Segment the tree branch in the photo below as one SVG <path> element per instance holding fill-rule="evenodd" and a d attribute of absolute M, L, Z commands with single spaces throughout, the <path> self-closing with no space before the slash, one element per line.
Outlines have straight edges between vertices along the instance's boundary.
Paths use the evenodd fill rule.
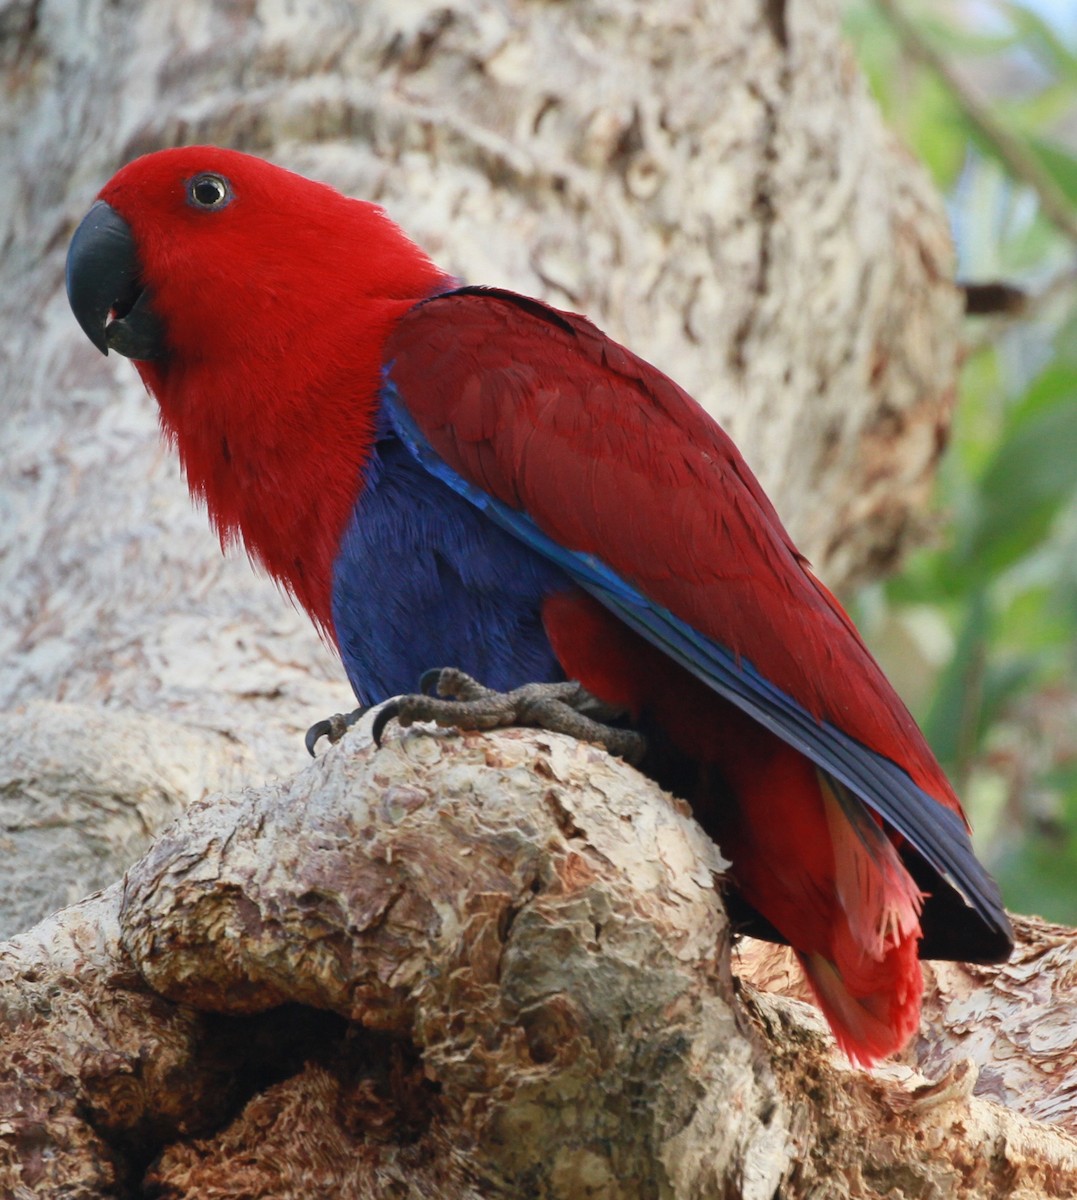
<path fill-rule="evenodd" d="M 10 1196 L 74 1194 L 92 1198 L 145 1187 L 170 1200 L 207 1195 L 305 1200 L 312 1195 L 458 1200 L 529 1195 L 701 1198 L 834 1196 L 1071 1197 L 1077 1189 L 1077 1141 L 1029 1114 L 1073 1120 L 1072 1064 L 1043 1032 L 1067 1003 L 1062 972 L 1037 975 L 1033 997 L 1018 986 L 1044 952 L 1035 923 L 1023 925 L 1020 966 L 939 978 L 920 1055 L 928 1076 L 910 1063 L 857 1072 L 839 1057 L 814 1008 L 742 984 L 743 1007 L 729 972 L 728 932 L 714 883 L 723 863 L 685 809 L 627 766 L 593 747 L 529 730 L 463 737 L 418 726 L 375 751 L 360 729 L 290 782 L 195 804 L 110 891 L 59 914 L 0 949 L 0 1096 L 0 1191 Z M 993 1013 L 1002 1014 L 1025 1069 L 1019 1085 L 1009 1060 L 995 1054 Z M 1073 934 L 1054 931 L 1051 953 L 1077 959 Z M 736 955 L 741 973 L 762 980 L 748 943 Z M 774 965 L 775 948 L 760 947 L 760 961 Z"/>
<path fill-rule="evenodd" d="M 1048 220 L 1071 241 L 1077 244 L 1077 213 L 1065 194 L 1028 147 L 997 118 L 992 107 L 971 87 L 925 37 L 896 0 L 876 0 L 910 54 L 940 79 L 968 120 L 989 144 L 1014 177 L 1033 189 Z"/>

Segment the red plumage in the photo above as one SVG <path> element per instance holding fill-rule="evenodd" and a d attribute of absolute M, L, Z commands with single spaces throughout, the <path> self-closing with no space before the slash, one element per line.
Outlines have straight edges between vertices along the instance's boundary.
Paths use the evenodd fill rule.
<path fill-rule="evenodd" d="M 692 398 L 664 375 L 611 341 L 584 318 L 560 313 L 572 333 L 491 296 L 468 299 L 479 312 L 465 324 L 439 322 L 437 301 L 414 311 L 397 326 L 386 353 L 397 361 L 392 375 L 432 447 L 454 470 L 534 520 L 556 543 L 597 557 L 656 602 L 749 662 L 818 718 L 832 721 L 865 745 L 901 764 L 922 787 L 956 812 L 961 807 L 921 733 L 833 595 L 815 578 L 732 441 Z M 393 346 L 406 338 L 410 353 L 395 356 Z"/>
<path fill-rule="evenodd" d="M 152 282 L 154 307 L 169 331 L 168 364 L 141 360 L 135 365 L 160 407 L 162 429 L 177 447 L 192 493 L 204 499 L 223 545 L 236 540 L 298 599 L 322 629 L 331 632 L 330 583 L 341 534 L 354 508 L 358 474 L 372 444 L 384 344 L 392 328 L 419 299 L 452 282 L 378 208 L 257 159 L 212 147 L 189 147 L 146 156 L 118 171 L 99 196 L 126 217 L 136 232 L 145 279 Z M 242 178 L 242 197 L 212 217 L 191 207 L 177 182 L 208 170 Z"/>
<path fill-rule="evenodd" d="M 577 317 L 507 293 L 446 292 L 453 283 L 376 208 L 244 155 L 205 146 L 148 155 L 121 171 L 100 193 L 136 244 L 141 274 L 167 339 L 164 358 L 137 362 L 196 495 L 204 499 L 223 543 L 239 538 L 331 635 L 334 570 L 379 428 L 385 375 L 420 433 L 454 477 L 526 517 L 572 561 L 589 555 L 659 608 L 733 655 L 809 715 L 822 742 L 835 730 L 900 770 L 940 806 L 960 815 L 959 803 L 920 733 L 841 608 L 794 547 L 771 504 L 726 434 L 672 381 Z M 729 856 L 742 897 L 794 945 L 841 1043 L 852 1058 L 869 1063 L 903 1045 L 917 1025 L 921 987 L 917 954 L 921 894 L 900 855 L 901 839 L 840 782 L 713 687 L 584 591 L 575 588 L 549 595 L 541 612 L 548 640 L 563 670 L 597 696 L 630 708 L 678 763 L 678 785 Z M 989 886 L 971 899 L 950 876 L 949 851 L 918 844 L 942 889 L 990 931 L 989 954 L 1007 942 L 1005 919 Z M 72 305 L 102 349 L 109 343 L 92 289 L 75 277 Z M 192 198 L 191 182 L 207 171 L 223 185 L 220 207 L 209 213 Z M 954 819 L 938 824 L 939 836 L 957 845 L 965 834 Z M 78 263 L 97 262 L 89 233 Z"/>
<path fill-rule="evenodd" d="M 831 593 L 815 578 L 731 440 L 680 387 L 574 315 L 538 322 L 532 314 L 493 295 L 469 297 L 475 316 L 446 327 L 434 301 L 406 316 L 387 344 L 395 381 L 425 437 L 448 466 L 513 508 L 527 513 L 559 545 L 596 557 L 654 601 L 747 661 L 820 720 L 829 721 L 903 768 L 937 801 L 960 813 L 958 801 L 912 718 Z M 674 746 L 701 765 L 692 808 L 730 856 L 739 890 L 797 948 L 815 992 L 850 1057 L 868 1064 L 902 1046 L 917 1025 L 922 987 L 918 959 L 920 894 L 883 833 L 867 848 L 857 836 L 841 843 L 849 869 L 843 895 L 825 779 L 807 759 L 720 697 L 582 592 L 547 601 L 546 627 L 565 672 L 598 696 L 655 714 Z"/>

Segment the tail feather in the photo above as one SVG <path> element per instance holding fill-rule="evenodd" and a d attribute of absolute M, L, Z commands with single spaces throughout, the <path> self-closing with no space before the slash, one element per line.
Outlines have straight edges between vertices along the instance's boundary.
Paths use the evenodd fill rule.
<path fill-rule="evenodd" d="M 841 1049 L 853 1063 L 868 1066 L 900 1050 L 919 1028 L 922 985 L 916 938 L 908 938 L 891 949 L 882 963 L 875 963 L 876 973 L 869 992 L 856 994 L 836 965 L 822 954 L 798 954 L 813 993 L 829 1024 Z"/>
<path fill-rule="evenodd" d="M 819 771 L 819 785 L 834 858 L 835 905 L 828 951 L 800 955 L 811 986 L 845 1053 L 854 1061 L 867 1065 L 901 1048 L 918 1027 L 922 987 L 918 953 L 923 896 L 901 861 L 892 842 L 873 815 L 839 783 Z"/>
<path fill-rule="evenodd" d="M 795 947 L 814 994 L 845 1054 L 854 1062 L 868 1066 L 903 1047 L 918 1027 L 922 989 L 918 952 L 923 895 L 902 862 L 886 829 L 856 796 L 793 749 L 746 728 L 739 741 L 744 752 L 724 764 L 737 799 L 719 829 L 719 843 L 733 861 L 733 874 L 743 896 Z"/>
<path fill-rule="evenodd" d="M 893 844 L 872 813 L 841 784 L 818 771 L 819 784 L 834 856 L 836 898 L 845 917 L 848 937 L 835 937 L 835 960 L 843 975 L 856 975 L 860 961 L 880 962 L 893 946 L 920 935 L 919 917 L 924 897 L 903 864 Z"/>

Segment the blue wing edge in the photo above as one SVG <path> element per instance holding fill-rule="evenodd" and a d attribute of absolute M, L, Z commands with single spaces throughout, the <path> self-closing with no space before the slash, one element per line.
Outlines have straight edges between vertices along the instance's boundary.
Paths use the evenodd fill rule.
<path fill-rule="evenodd" d="M 791 745 L 848 788 L 913 845 L 919 854 L 998 935 L 1012 936 L 997 885 L 976 859 L 967 830 L 959 815 L 927 794 L 894 762 L 863 745 L 829 722 L 820 721 L 756 671 L 750 663 L 699 633 L 667 609 L 652 602 L 594 556 L 565 549 L 543 533 L 527 514 L 511 508 L 454 472 L 432 449 L 406 408 L 388 374 L 382 392 L 387 417 L 407 449 L 423 468 L 509 532 L 562 569 L 577 583 L 630 627 L 711 688 Z"/>

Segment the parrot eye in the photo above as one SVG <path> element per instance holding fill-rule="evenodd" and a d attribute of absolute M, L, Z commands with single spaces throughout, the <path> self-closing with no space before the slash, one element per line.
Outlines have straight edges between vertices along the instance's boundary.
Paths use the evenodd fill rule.
<path fill-rule="evenodd" d="M 202 173 L 187 182 L 187 201 L 195 207 L 208 210 L 215 210 L 225 207 L 234 198 L 230 183 L 226 178 L 212 173 Z"/>

